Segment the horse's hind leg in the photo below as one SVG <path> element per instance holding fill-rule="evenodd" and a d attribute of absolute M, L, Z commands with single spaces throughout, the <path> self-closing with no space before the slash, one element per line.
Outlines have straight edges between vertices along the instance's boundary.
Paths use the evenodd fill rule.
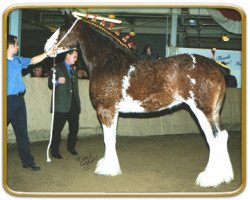
<path fill-rule="evenodd" d="M 121 171 L 116 151 L 116 132 L 118 117 L 118 113 L 113 113 L 115 112 L 110 109 L 105 109 L 101 107 L 97 110 L 97 112 L 98 116 L 102 124 L 104 137 L 105 149 L 105 153 L 103 158 L 98 161 L 96 168 L 95 173 L 99 175 L 114 176 L 121 174 Z"/>
<path fill-rule="evenodd" d="M 194 101 L 189 101 L 188 103 L 192 111 L 193 111 L 197 118 L 201 127 L 204 132 L 210 149 L 209 158 L 207 165 L 204 171 L 199 174 L 196 180 L 196 184 L 203 187 L 211 187 L 209 186 L 215 187 L 224 182 L 228 183 L 232 180 L 234 176 L 232 167 L 228 152 L 227 147 L 228 134 L 226 130 L 222 130 L 220 126 L 219 117 L 219 112 L 221 103 L 218 102 L 214 108 L 215 109 L 211 109 L 211 112 L 206 112 L 206 114 L 200 109 L 198 109 Z"/>

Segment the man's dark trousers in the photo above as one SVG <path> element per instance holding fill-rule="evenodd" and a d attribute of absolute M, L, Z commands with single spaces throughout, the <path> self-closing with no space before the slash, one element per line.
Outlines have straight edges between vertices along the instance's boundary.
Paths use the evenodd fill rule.
<path fill-rule="evenodd" d="M 51 153 L 55 155 L 59 154 L 59 148 L 61 140 L 61 133 L 66 122 L 67 120 L 69 124 L 69 132 L 68 136 L 67 149 L 70 150 L 74 150 L 77 141 L 77 137 L 79 126 L 79 110 L 78 105 L 74 97 L 74 95 L 73 95 L 70 109 L 68 113 L 56 112 L 55 111 L 54 122 L 53 131 L 51 149 Z"/>
<path fill-rule="evenodd" d="M 31 155 L 29 145 L 29 141 L 27 127 L 27 119 L 26 108 L 24 99 L 23 95 L 19 94 L 20 95 L 8 95 L 7 98 L 7 125 L 11 124 L 14 130 L 16 138 L 16 142 L 19 155 L 22 161 L 22 164 L 25 165 L 34 164 L 34 157 Z"/>

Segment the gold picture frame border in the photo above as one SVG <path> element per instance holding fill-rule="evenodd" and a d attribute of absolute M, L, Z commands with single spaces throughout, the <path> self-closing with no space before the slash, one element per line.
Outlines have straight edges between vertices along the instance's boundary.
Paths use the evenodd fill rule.
<path fill-rule="evenodd" d="M 3 186 L 6 192 L 12 195 L 22 197 L 22 196 L 29 197 L 209 197 L 232 196 L 236 195 L 242 192 L 246 185 L 246 15 L 243 9 L 236 5 L 229 4 L 225 4 L 189 3 L 165 3 L 167 4 L 151 5 L 145 5 L 141 4 L 135 5 L 127 5 L 123 4 L 119 5 L 111 5 L 97 4 L 93 5 L 89 4 L 84 5 L 78 4 L 19 4 L 8 7 L 5 11 L 3 15 L 3 33 L 2 37 L 3 45 L 3 51 L 2 53 L 3 57 L 2 80 L 2 92 L 3 97 L 2 98 L 3 102 L 2 106 L 3 110 L 3 180 Z M 242 67 L 241 65 L 242 95 L 242 107 L 241 114 L 242 120 L 241 131 L 242 135 L 241 140 L 241 151 L 242 159 L 241 157 L 242 175 L 242 183 L 240 187 L 236 190 L 231 192 L 197 193 L 188 192 L 188 193 L 179 192 L 173 193 L 104 193 L 64 193 L 40 192 L 36 193 L 32 192 L 20 192 L 14 191 L 8 187 L 7 182 L 7 126 L 4 126 L 7 122 L 7 81 L 6 76 L 7 72 L 6 68 L 7 64 L 6 60 L 7 44 L 7 19 L 10 12 L 16 9 L 29 9 L 31 8 L 78 8 L 147 8 L 215 8 L 221 8 L 232 9 L 236 11 L 241 15 L 242 29 L 242 42 L 241 59 Z"/>

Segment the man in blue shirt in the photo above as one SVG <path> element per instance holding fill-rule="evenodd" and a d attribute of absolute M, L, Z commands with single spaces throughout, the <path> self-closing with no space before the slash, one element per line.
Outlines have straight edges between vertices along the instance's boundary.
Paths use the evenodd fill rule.
<path fill-rule="evenodd" d="M 34 161 L 34 157 L 30 154 L 29 141 L 27 129 L 27 119 L 25 102 L 23 96 L 25 92 L 25 87 L 24 83 L 22 79 L 22 69 L 28 68 L 28 65 L 35 64 L 40 62 L 46 58 L 54 53 L 54 50 L 49 50 L 49 51 L 31 58 L 27 58 L 21 57 L 16 55 L 19 49 L 17 37 L 12 35 L 8 35 L 7 42 L 7 125 L 11 123 L 15 133 L 18 152 L 20 157 L 22 161 L 23 167 L 31 170 L 36 171 L 40 170 L 40 167 L 36 165 Z"/>

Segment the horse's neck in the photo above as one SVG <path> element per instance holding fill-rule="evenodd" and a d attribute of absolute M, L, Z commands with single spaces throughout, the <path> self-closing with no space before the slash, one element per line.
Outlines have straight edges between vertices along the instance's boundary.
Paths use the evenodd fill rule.
<path fill-rule="evenodd" d="M 93 30 L 87 27 L 81 29 L 82 31 L 81 33 L 82 37 L 80 38 L 78 43 L 82 53 L 82 57 L 84 60 L 86 64 L 89 71 L 89 73 L 90 77 L 93 71 L 98 71 L 103 67 L 107 67 L 107 62 L 111 61 L 110 60 L 110 59 L 114 59 L 116 58 L 120 60 L 120 59 L 124 60 L 121 62 L 124 64 L 128 63 L 133 62 L 134 58 L 131 54 L 131 52 L 127 52 L 121 48 L 121 49 L 107 39 L 103 38 Z M 112 65 L 111 65 L 112 68 L 117 67 Z M 120 64 L 119 67 L 121 67 Z"/>
<path fill-rule="evenodd" d="M 84 37 L 82 37 L 79 41 L 79 47 L 81 50 L 83 60 L 84 58 L 85 64 L 86 64 L 89 71 L 89 74 L 92 74 L 91 73 L 95 67 L 102 67 L 105 63 L 107 59 L 109 52 L 104 49 L 103 49 L 102 45 L 97 42 L 99 41 L 94 41 L 87 30 L 86 29 L 83 33 Z"/>

